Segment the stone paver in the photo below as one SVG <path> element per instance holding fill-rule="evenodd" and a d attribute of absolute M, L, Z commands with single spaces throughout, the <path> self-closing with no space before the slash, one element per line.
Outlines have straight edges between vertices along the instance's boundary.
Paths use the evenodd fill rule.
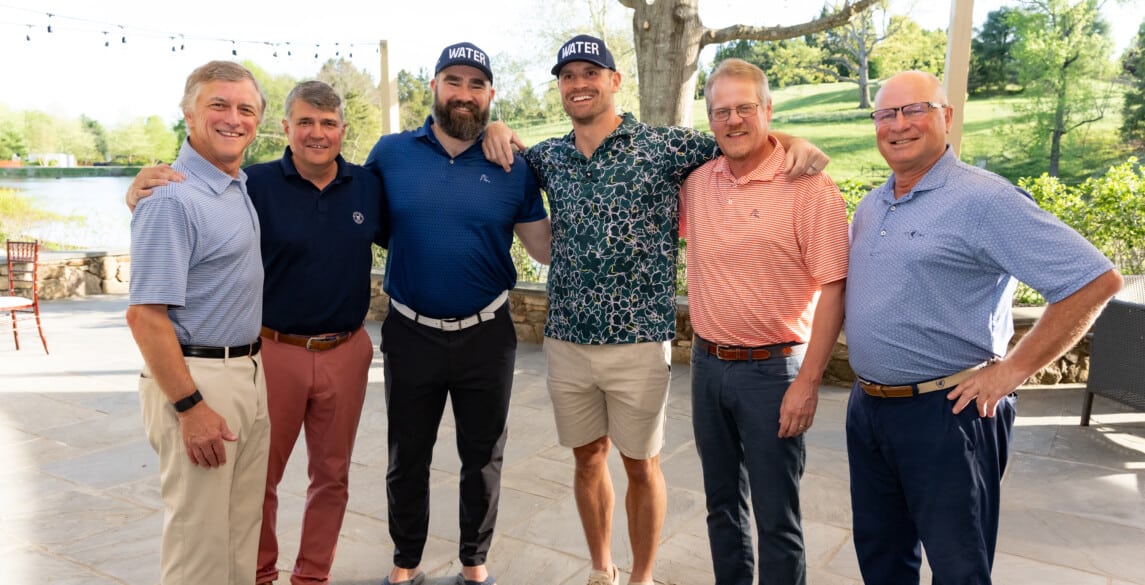
<path fill-rule="evenodd" d="M 127 300 L 121 295 L 50 301 L 42 307 L 51 356 L 31 342 L 20 352 L 0 334 L 0 566 L 11 584 L 150 585 L 158 581 L 158 546 L 162 517 L 155 456 L 142 435 L 136 387 L 140 358 L 122 316 Z M 1077 426 L 1082 394 L 1077 387 L 1022 390 L 1012 458 L 1003 493 L 1003 516 L 995 575 L 997 582 L 1085 585 L 1145 585 L 1145 416 L 1098 398 L 1091 428 Z M 590 567 L 572 493 L 572 453 L 557 444 L 544 380 L 545 364 L 539 346 L 523 344 L 519 348 L 498 530 L 488 564 L 502 585 L 526 584 L 581 585 Z M 851 585 L 861 582 L 851 540 L 847 466 L 843 428 L 847 389 L 823 388 L 817 420 L 808 437 L 808 465 L 802 488 L 810 584 Z M 381 356 L 376 354 L 353 463 L 350 501 L 334 571 L 334 585 L 377 584 L 389 569 L 392 550 L 387 531 L 385 490 L 386 432 Z M 691 432 L 688 367 L 675 367 L 662 462 L 669 489 L 669 512 L 655 574 L 661 584 L 695 585 L 712 582 L 701 478 Z M 457 459 L 450 413 L 441 426 L 432 472 L 430 537 L 423 562 L 431 585 L 452 585 L 457 571 Z M 301 442 L 282 482 L 279 520 L 282 568 L 289 569 L 295 555 L 306 486 L 305 460 Z M 624 570 L 631 561 L 623 509 L 624 476 L 615 452 L 610 460 L 618 496 L 614 529 L 614 557 Z M 367 323 L 376 341 L 379 323 Z"/>

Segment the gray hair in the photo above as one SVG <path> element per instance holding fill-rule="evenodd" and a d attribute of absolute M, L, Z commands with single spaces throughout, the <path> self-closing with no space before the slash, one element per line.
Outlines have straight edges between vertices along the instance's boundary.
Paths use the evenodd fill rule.
<path fill-rule="evenodd" d="M 323 112 L 336 112 L 340 121 L 344 119 L 342 98 L 332 86 L 326 82 L 315 80 L 300 82 L 290 91 L 286 98 L 285 111 L 286 118 L 290 120 L 295 101 L 299 100 Z"/>
<path fill-rule="evenodd" d="M 214 81 L 237 82 L 250 79 L 259 95 L 260 103 L 259 119 L 264 114 L 267 100 L 258 82 L 250 71 L 241 65 L 228 61 L 215 60 L 207 63 L 195 69 L 187 78 L 183 97 L 180 103 L 180 108 L 184 111 L 192 110 L 203 85 Z"/>

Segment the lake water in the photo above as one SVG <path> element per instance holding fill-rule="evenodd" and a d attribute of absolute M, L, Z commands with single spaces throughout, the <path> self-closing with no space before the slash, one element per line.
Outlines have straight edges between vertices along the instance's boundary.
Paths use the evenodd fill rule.
<path fill-rule="evenodd" d="M 38 224 L 28 228 L 28 235 L 44 240 L 81 247 L 87 249 L 110 250 L 128 250 L 130 246 L 130 214 L 124 202 L 124 195 L 133 178 L 129 177 L 88 177 L 84 178 L 38 179 L 0 178 L 0 187 L 20 189 L 22 195 L 32 200 L 37 208 L 73 218 L 67 221 Z"/>

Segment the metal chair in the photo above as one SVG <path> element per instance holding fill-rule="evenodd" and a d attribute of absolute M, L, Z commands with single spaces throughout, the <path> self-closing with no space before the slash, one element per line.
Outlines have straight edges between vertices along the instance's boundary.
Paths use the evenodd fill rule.
<path fill-rule="evenodd" d="M 1080 421 L 1081 426 L 1088 426 L 1094 398 L 1098 394 L 1139 410 L 1145 411 L 1145 304 L 1122 299 L 1120 295 L 1109 302 L 1097 319 L 1093 327 L 1091 346 L 1090 367 Z"/>
<path fill-rule="evenodd" d="M 18 327 L 18 322 L 34 317 L 40 338 L 46 354 L 48 349 L 42 328 L 39 312 L 38 291 L 39 241 L 16 241 L 7 240 L 8 296 L 0 296 L 0 312 L 9 312 L 12 320 L 12 328 L 16 349 L 20 350 Z"/>

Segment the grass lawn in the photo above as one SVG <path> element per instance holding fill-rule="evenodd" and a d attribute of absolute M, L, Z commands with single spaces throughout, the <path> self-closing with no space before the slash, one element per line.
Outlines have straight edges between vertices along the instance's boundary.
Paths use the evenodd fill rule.
<path fill-rule="evenodd" d="M 869 118 L 869 111 L 857 109 L 858 93 L 855 84 L 827 84 L 792 86 L 773 91 L 774 116 L 772 124 L 775 129 L 811 140 L 833 158 L 828 173 L 837 180 L 856 179 L 870 183 L 881 183 L 890 172 L 877 150 L 873 125 Z M 961 158 L 966 162 L 982 165 L 1014 181 L 1021 177 L 1040 175 L 1048 169 L 1048 155 L 1032 155 L 1014 135 L 1016 116 L 1012 106 L 1023 98 L 1012 96 L 971 99 L 966 105 Z M 1119 140 L 1116 130 L 1120 123 L 1120 96 L 1106 118 L 1085 130 L 1077 130 L 1066 136 L 1061 165 L 1061 176 L 1067 183 L 1079 182 L 1088 177 L 1103 174 L 1110 166 L 1124 161 L 1133 152 Z M 572 127 L 567 121 L 515 129 L 530 146 L 547 138 L 566 134 Z M 693 125 L 700 130 L 709 131 L 703 99 L 693 105 Z"/>

